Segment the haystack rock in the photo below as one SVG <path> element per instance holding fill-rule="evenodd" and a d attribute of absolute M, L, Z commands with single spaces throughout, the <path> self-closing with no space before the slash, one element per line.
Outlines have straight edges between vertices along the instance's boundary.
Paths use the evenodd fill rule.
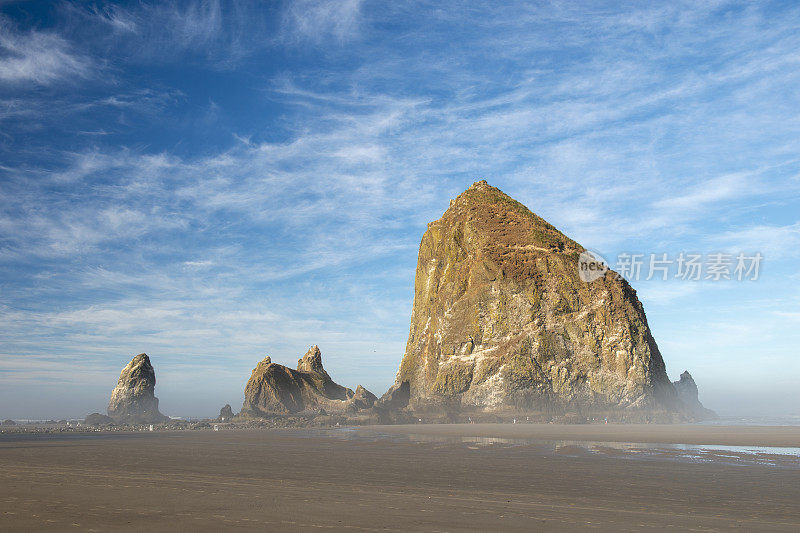
<path fill-rule="evenodd" d="M 276 414 L 291 414 L 306 411 L 322 411 L 330 413 L 338 413 L 371 407 L 376 397 L 359 385 L 356 394 L 350 389 L 335 383 L 324 369 L 320 349 L 315 344 L 298 362 L 297 371 L 276 363 L 268 357 L 261 361 L 253 371 L 245 389 L 245 398 L 240 415 L 254 417 Z"/>
<path fill-rule="evenodd" d="M 699 400 L 699 394 L 697 385 L 688 370 L 681 373 L 679 381 L 673 382 L 678 397 L 689 410 L 695 418 L 702 419 L 715 419 L 719 416 L 712 410 L 705 408 Z"/>
<path fill-rule="evenodd" d="M 582 281 L 579 275 L 579 256 L 585 249 L 500 190 L 481 180 L 457 197 L 440 219 L 429 224 L 420 244 L 410 331 L 406 349 L 393 387 L 381 402 L 408 402 L 412 410 L 440 408 L 494 412 L 564 413 L 655 412 L 670 415 L 681 408 L 635 291 L 611 270 L 591 282 Z"/>
<path fill-rule="evenodd" d="M 113 390 L 107 411 L 108 415 L 116 421 L 126 423 L 158 423 L 169 419 L 158 411 L 158 399 L 153 395 L 156 382 L 154 369 L 147 355 L 143 353 L 135 356 L 127 366 L 122 370 L 116 388 Z"/>

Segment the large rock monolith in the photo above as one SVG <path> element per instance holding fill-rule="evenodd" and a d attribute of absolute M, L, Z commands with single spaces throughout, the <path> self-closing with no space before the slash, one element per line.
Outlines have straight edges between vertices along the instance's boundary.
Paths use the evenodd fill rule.
<path fill-rule="evenodd" d="M 127 366 L 122 370 L 116 387 L 112 393 L 107 411 L 108 416 L 117 422 L 133 424 L 145 424 L 165 422 L 169 418 L 159 412 L 158 401 L 154 394 L 156 382 L 154 369 L 147 354 L 143 353 L 135 356 Z"/>
<path fill-rule="evenodd" d="M 401 405 L 408 402 L 410 410 L 438 409 L 489 412 L 580 413 L 587 416 L 611 413 L 635 413 L 643 419 L 651 414 L 684 416 L 636 291 L 612 270 L 604 271 L 585 282 L 579 271 L 584 248 L 502 191 L 480 180 L 455 199 L 440 219 L 429 224 L 420 243 L 410 330 L 407 345 L 393 388 L 381 403 Z"/>

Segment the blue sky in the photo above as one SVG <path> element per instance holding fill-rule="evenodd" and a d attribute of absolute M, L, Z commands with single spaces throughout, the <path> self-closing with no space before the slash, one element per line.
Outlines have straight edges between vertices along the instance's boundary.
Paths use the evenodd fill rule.
<path fill-rule="evenodd" d="M 407 340 L 418 242 L 428 222 L 439 217 L 452 197 L 483 177 L 610 261 L 620 253 L 759 252 L 764 256 L 759 281 L 634 281 L 672 379 L 688 368 L 701 386 L 701 400 L 721 413 L 797 412 L 800 333 L 800 7 L 791 2 L 507 2 L 378 2 L 347 0 L 259 3 L 134 3 L 1 2 L 0 11 L 0 418 L 76 417 L 104 409 L 121 367 L 136 353 L 148 352 L 156 367 L 162 410 L 172 415 L 206 416 L 227 402 L 238 409 L 249 372 L 264 355 L 292 366 L 311 344 L 320 344 L 326 368 L 337 381 L 353 388 L 360 383 L 380 395 L 391 384 Z"/>

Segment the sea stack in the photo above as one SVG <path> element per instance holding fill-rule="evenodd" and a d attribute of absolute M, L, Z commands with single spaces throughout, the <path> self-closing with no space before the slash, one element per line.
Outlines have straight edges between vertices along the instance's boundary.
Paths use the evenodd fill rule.
<path fill-rule="evenodd" d="M 296 370 L 272 362 L 270 357 L 266 357 L 253 370 L 245 389 L 245 398 L 240 416 L 249 417 L 259 417 L 321 410 L 333 413 L 352 412 L 371 407 L 376 397 L 359 385 L 356 394 L 350 389 L 335 383 L 323 368 L 321 352 L 317 345 L 311 347 L 303 357 L 299 359 Z"/>
<path fill-rule="evenodd" d="M 580 413 L 584 415 L 611 413 L 657 413 L 669 416 L 681 409 L 658 348 L 651 334 L 642 305 L 628 283 L 611 270 L 587 283 L 579 275 L 579 258 L 585 249 L 520 203 L 481 180 L 457 197 L 439 220 L 429 223 L 419 248 L 412 316 L 407 346 L 394 385 L 381 402 L 407 402 L 412 410 L 439 409 L 501 413 Z"/>
<path fill-rule="evenodd" d="M 234 418 L 234 414 L 232 408 L 229 404 L 227 404 L 221 408 L 219 415 L 216 420 L 219 422 L 230 422 Z"/>
<path fill-rule="evenodd" d="M 127 366 L 122 370 L 116 388 L 113 390 L 107 411 L 108 415 L 117 422 L 136 424 L 159 423 L 169 419 L 158 411 L 158 398 L 155 397 L 154 392 L 156 381 L 154 369 L 147 354 L 143 353 L 135 356 Z"/>
<path fill-rule="evenodd" d="M 690 411 L 694 417 L 703 420 L 717 419 L 718 415 L 712 410 L 705 408 L 699 400 L 699 392 L 696 383 L 687 369 L 680 376 L 678 381 L 673 382 L 678 397 Z"/>

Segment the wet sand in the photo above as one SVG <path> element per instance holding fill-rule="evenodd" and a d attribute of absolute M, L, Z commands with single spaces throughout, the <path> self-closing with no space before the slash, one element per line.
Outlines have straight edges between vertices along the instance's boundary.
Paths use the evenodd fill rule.
<path fill-rule="evenodd" d="M 751 446 L 800 447 L 800 426 L 725 426 L 685 424 L 530 424 L 430 424 L 383 426 L 366 426 L 356 430 L 364 434 L 411 434 L 446 437 L 490 437 L 516 439 L 575 440 L 606 442 L 621 442 L 724 445 L 729 446 Z"/>
<path fill-rule="evenodd" d="M 371 427 L 345 431 L 330 430 L 196 431 L 154 433 L 70 435 L 0 435 L 0 501 L 2 530 L 99 530 L 306 530 L 319 529 L 436 531 L 506 529 L 531 530 L 661 530 L 667 528 L 721 530 L 800 531 L 800 469 L 758 465 L 740 466 L 714 462 L 697 463 L 656 458 L 643 460 L 621 455 L 549 454 L 534 445 L 476 446 L 468 442 L 428 441 L 408 437 L 421 431 L 461 436 L 507 437 L 509 431 L 527 438 L 604 441 L 614 438 L 647 443 L 646 434 L 663 441 L 662 426 L 628 426 L 603 436 L 607 426 L 447 426 Z M 724 428 L 713 426 L 689 426 L 672 441 L 688 438 L 701 442 L 789 445 L 798 428 Z M 736 442 L 736 431 L 746 435 Z"/>

